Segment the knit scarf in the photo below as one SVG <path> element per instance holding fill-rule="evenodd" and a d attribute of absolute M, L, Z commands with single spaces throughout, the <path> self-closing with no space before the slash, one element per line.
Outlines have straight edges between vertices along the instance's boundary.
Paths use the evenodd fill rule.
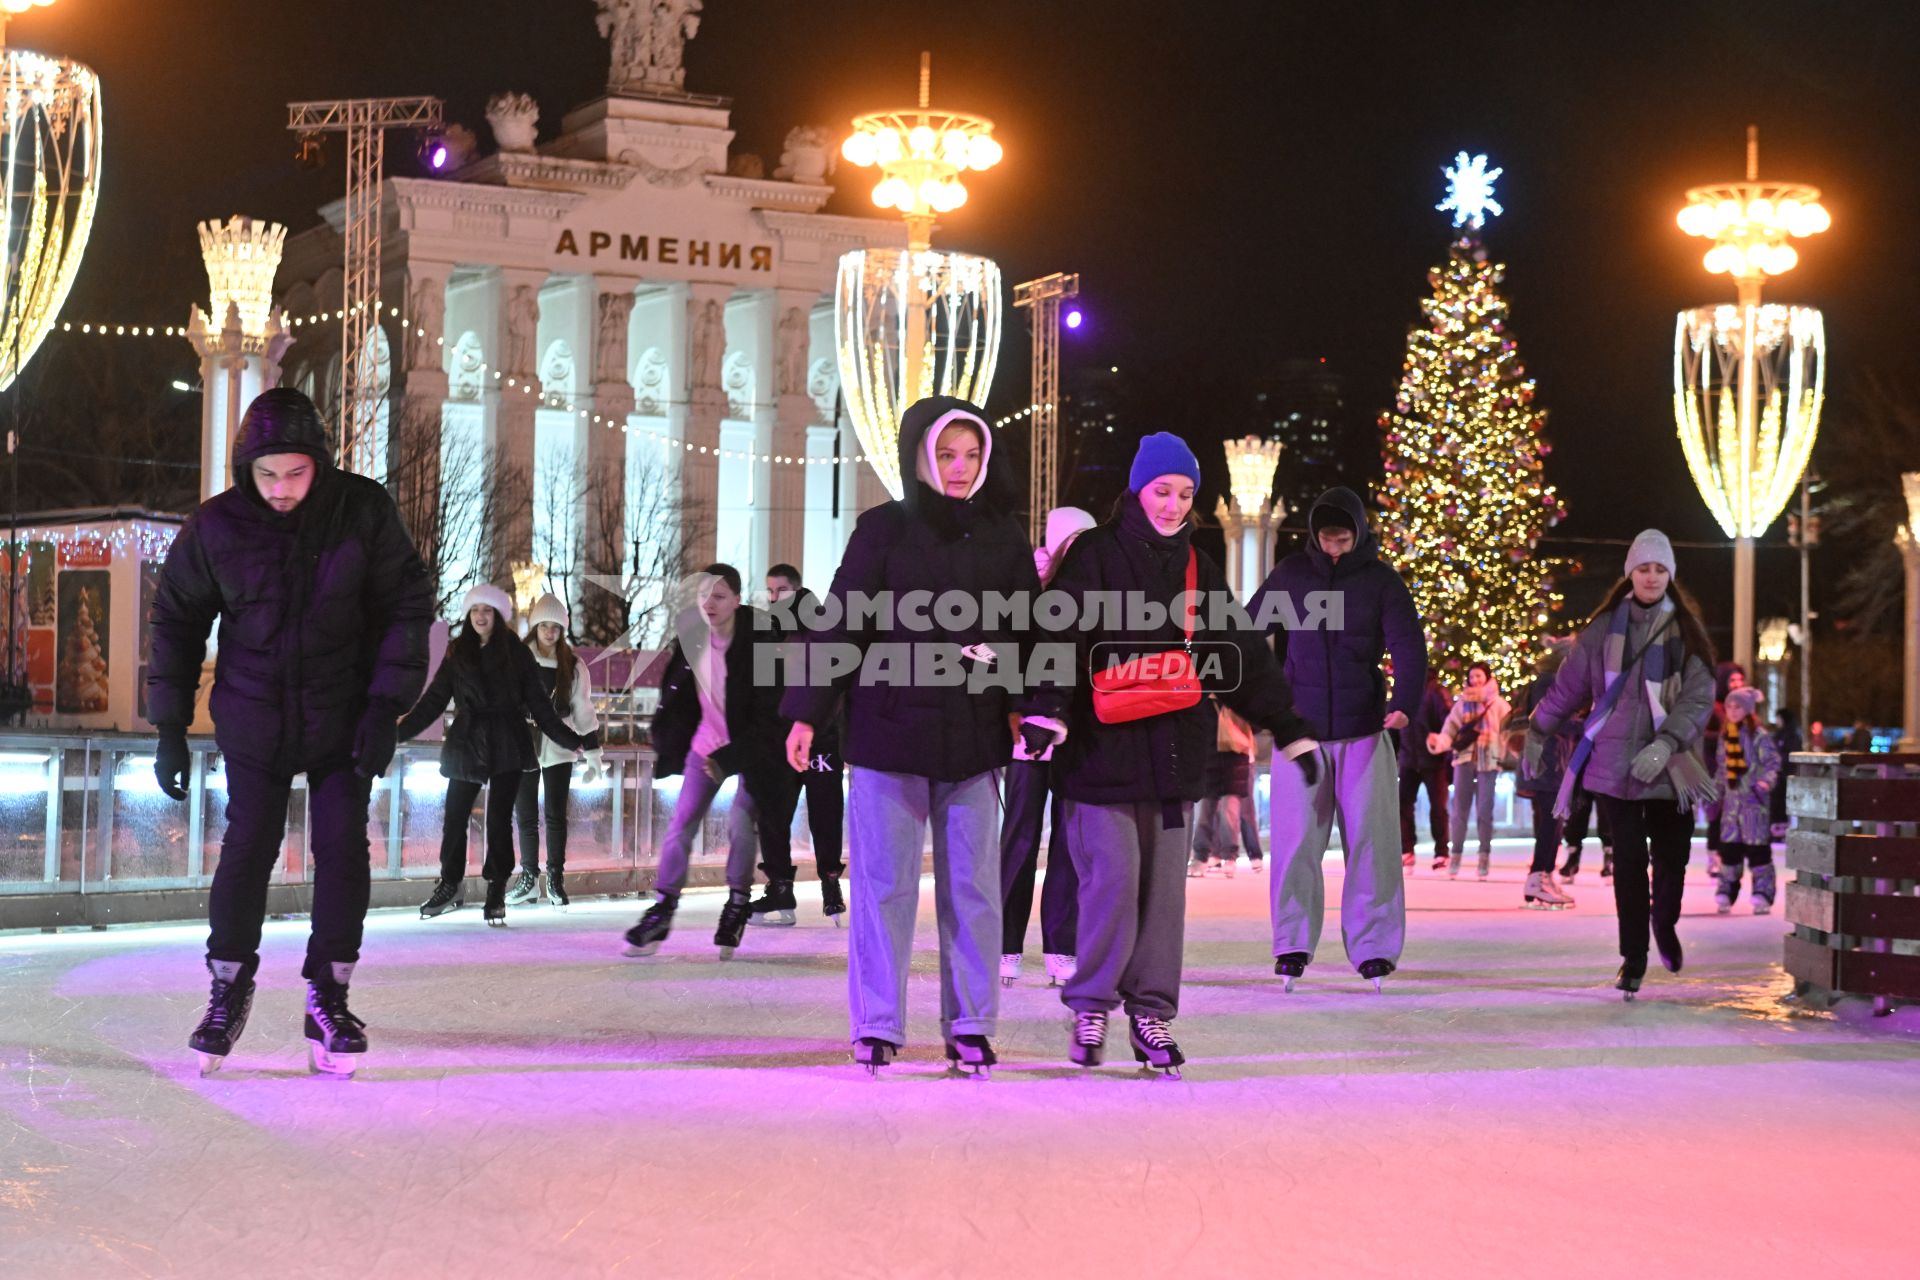
<path fill-rule="evenodd" d="M 1562 782 L 1553 812 L 1557 818 L 1570 818 L 1574 790 L 1594 744 L 1622 696 L 1634 682 L 1623 678 L 1633 601 L 1630 596 L 1620 602 L 1611 618 L 1603 652 L 1604 688 L 1594 706 Z M 1684 643 L 1678 634 L 1662 636 L 1673 623 L 1674 604 L 1670 598 L 1663 598 L 1657 607 L 1649 634 L 1650 641 L 1635 662 L 1642 672 L 1639 686 L 1648 702 L 1656 735 L 1664 724 L 1667 704 L 1681 694 Z M 1674 750 L 1666 770 L 1681 809 L 1712 801 L 1719 793 L 1714 779 L 1694 747 Z"/>

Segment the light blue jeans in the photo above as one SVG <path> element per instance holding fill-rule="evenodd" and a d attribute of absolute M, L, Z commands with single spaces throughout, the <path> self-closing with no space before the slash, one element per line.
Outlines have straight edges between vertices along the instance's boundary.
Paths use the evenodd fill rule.
<path fill-rule="evenodd" d="M 1454 764 L 1453 789 L 1451 801 L 1452 855 L 1456 861 L 1464 855 L 1467 818 L 1470 811 L 1477 809 L 1477 831 L 1480 853 L 1490 853 L 1494 828 L 1494 797 L 1498 770 L 1477 770 L 1472 762 Z"/>

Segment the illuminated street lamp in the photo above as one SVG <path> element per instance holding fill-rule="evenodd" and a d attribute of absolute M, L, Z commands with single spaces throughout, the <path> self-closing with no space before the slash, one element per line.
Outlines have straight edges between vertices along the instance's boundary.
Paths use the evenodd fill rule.
<path fill-rule="evenodd" d="M 1762 284 L 1796 266 L 1799 254 L 1789 240 L 1825 232 L 1832 222 L 1814 186 L 1757 179 L 1757 129 L 1749 128 L 1746 181 L 1692 188 L 1677 221 L 1685 233 L 1713 241 L 1703 263 L 1708 271 L 1733 277 L 1738 305 L 1703 306 L 1679 313 L 1675 341 L 1675 414 L 1684 454 L 1698 489 L 1735 548 L 1734 661 L 1751 667 L 1754 641 L 1754 543 L 1781 513 L 1805 468 L 1815 441 L 1823 398 L 1826 348 L 1823 319 L 1817 308 L 1760 304 Z"/>
<path fill-rule="evenodd" d="M 1901 476 L 1909 517 L 1895 532 L 1895 542 L 1901 553 L 1905 571 L 1905 644 L 1903 690 L 1903 732 L 1896 749 L 1903 752 L 1920 750 L 1920 472 L 1905 472 Z"/>
<path fill-rule="evenodd" d="M 225 223 L 207 221 L 197 228 L 209 285 L 209 311 L 191 307 L 185 335 L 200 360 L 200 382 L 206 392 L 202 401 L 202 501 L 223 491 L 231 484 L 230 451 L 245 409 L 260 392 L 278 385 L 282 360 L 293 339 L 282 315 L 272 301 L 272 289 L 288 230 L 281 225 L 234 215 Z"/>
<path fill-rule="evenodd" d="M 1227 580 L 1237 599 L 1249 600 L 1269 573 L 1274 529 L 1284 516 L 1284 505 L 1272 497 L 1273 480 L 1282 448 L 1281 443 L 1251 435 L 1225 443 L 1232 503 L 1223 498 L 1217 501 L 1216 513 L 1225 534 Z"/>
<path fill-rule="evenodd" d="M 907 249 L 863 249 L 841 256 L 835 298 L 836 346 L 848 412 L 869 462 L 894 498 L 903 494 L 897 447 L 899 417 L 906 404 L 937 393 L 983 403 L 991 386 L 1003 316 L 999 266 L 986 258 L 932 251 L 931 236 L 936 216 L 961 208 L 969 196 L 962 175 L 994 167 L 1004 155 L 988 118 L 930 107 L 930 56 L 922 54 L 918 106 L 855 116 L 841 154 L 853 166 L 879 169 L 882 176 L 871 193 L 876 206 L 901 212 L 907 227 Z"/>

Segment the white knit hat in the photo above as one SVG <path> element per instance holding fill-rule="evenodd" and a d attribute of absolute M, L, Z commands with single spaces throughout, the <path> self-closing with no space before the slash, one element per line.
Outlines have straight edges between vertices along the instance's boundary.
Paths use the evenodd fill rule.
<path fill-rule="evenodd" d="M 530 630 L 544 623 L 556 623 L 565 631 L 570 621 L 569 612 L 563 602 L 554 594 L 550 592 L 543 595 L 533 606 L 528 617 L 527 624 Z"/>
<path fill-rule="evenodd" d="M 1666 568 L 1670 576 L 1678 576 L 1674 554 L 1669 538 L 1661 530 L 1649 528 L 1637 535 L 1630 548 L 1626 558 L 1624 574 L 1630 576 L 1637 566 L 1651 563 L 1661 565 Z"/>
<path fill-rule="evenodd" d="M 474 605 L 488 605 L 495 609 L 502 622 L 511 622 L 514 616 L 513 604 L 509 595 L 503 590 L 488 583 L 478 583 L 471 587 L 463 596 L 457 617 L 465 618 Z"/>

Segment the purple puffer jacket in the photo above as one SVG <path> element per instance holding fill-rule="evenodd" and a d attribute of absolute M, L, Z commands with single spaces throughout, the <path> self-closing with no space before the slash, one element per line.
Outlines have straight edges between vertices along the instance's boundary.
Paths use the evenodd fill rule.
<path fill-rule="evenodd" d="M 1723 789 L 1717 818 L 1722 843 L 1767 844 L 1771 841 L 1771 805 L 1773 789 L 1781 785 L 1781 754 L 1771 735 L 1758 727 L 1751 716 L 1740 722 L 1737 728 L 1745 751 L 1747 767 L 1737 786 L 1728 783 L 1726 771 L 1726 736 L 1734 731 L 1734 726 L 1727 726 L 1720 741 L 1716 765 L 1716 776 Z"/>

